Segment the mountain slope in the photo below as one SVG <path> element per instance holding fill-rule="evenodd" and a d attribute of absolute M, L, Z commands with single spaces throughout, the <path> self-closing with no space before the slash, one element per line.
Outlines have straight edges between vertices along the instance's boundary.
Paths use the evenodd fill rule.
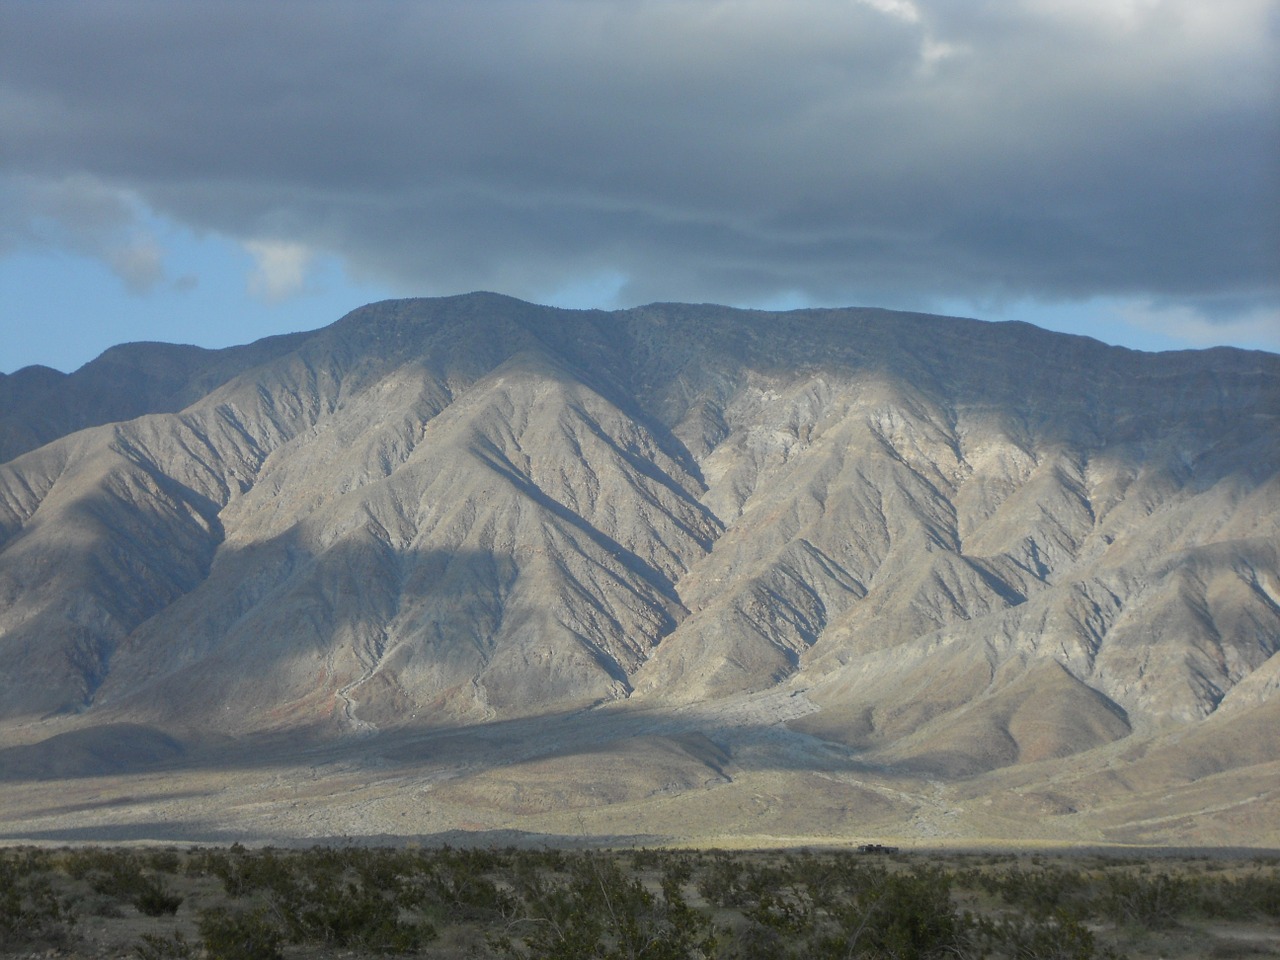
<path fill-rule="evenodd" d="M 76 430 L 153 413 L 177 411 L 243 371 L 276 358 L 297 347 L 307 337 L 306 333 L 267 338 L 250 345 L 214 350 L 160 343 L 134 343 L 115 346 L 70 375 L 45 367 L 25 367 L 8 376 L 0 372 L 0 463 Z"/>
<path fill-rule="evenodd" d="M 868 310 L 759 312 L 662 304 L 616 313 L 559 311 L 479 293 L 465 297 L 373 304 L 320 331 L 246 348 L 219 366 L 164 367 L 158 412 L 62 433 L 0 465 L 0 710 L 8 742 L 29 743 L 104 724 L 151 737 L 282 734 L 320 744 L 544 722 L 610 711 L 580 745 L 635 742 L 619 751 L 689 792 L 727 780 L 651 739 L 686 744 L 717 704 L 755 704 L 714 745 L 737 763 L 779 737 L 821 765 L 837 754 L 902 777 L 979 778 L 1020 767 L 1052 772 L 1137 742 L 1159 744 L 1193 730 L 1246 729 L 1270 702 L 1280 632 L 1280 357 L 1232 350 L 1148 355 L 1026 327 Z M 1236 731 L 1220 744 L 1224 770 L 1270 762 L 1239 750 Z M 53 428 L 6 407 L 10 436 L 44 436 Z M 544 780 L 577 749 L 547 742 L 545 763 L 526 766 Z M 1253 704 L 1228 725 L 1217 715 L 1246 698 Z M 632 803 L 650 788 L 617 787 Z"/>

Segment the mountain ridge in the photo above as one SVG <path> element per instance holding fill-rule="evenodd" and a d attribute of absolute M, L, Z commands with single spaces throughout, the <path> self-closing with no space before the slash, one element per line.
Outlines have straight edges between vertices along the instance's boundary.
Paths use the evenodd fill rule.
<path fill-rule="evenodd" d="M 815 765 L 794 777 L 863 773 L 965 784 L 1037 768 L 1062 778 L 1131 744 L 1173 742 L 1213 719 L 1225 774 L 1276 761 L 1229 744 L 1272 711 L 1280 601 L 1280 356 L 1228 349 L 1150 355 L 1032 328 L 864 309 L 765 312 L 666 303 L 617 312 L 555 310 L 492 294 L 374 303 L 325 328 L 203 360 L 155 394 L 168 403 L 205 391 L 184 406 L 65 433 L 0 465 L 0 743 L 28 744 L 101 728 L 150 731 L 146 744 L 219 736 L 293 739 L 319 750 L 365 750 L 505 726 L 524 757 L 540 726 L 561 715 L 580 747 L 606 729 L 618 756 L 648 758 L 682 785 L 672 795 L 699 809 L 705 751 L 687 746 L 703 716 L 744 715 L 710 740 L 734 762 L 793 748 Z M 564 748 L 457 787 L 458 799 L 602 756 L 599 742 L 583 755 Z M 1183 760 L 1165 750 L 1171 783 Z"/>

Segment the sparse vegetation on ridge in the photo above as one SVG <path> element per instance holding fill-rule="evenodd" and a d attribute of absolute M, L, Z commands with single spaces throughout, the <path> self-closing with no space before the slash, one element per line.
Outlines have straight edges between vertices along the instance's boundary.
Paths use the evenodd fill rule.
<path fill-rule="evenodd" d="M 1274 860 L 1173 859 L 1157 862 L 1093 856 L 1020 856 L 789 851 L 600 850 L 316 847 L 308 850 L 249 849 L 237 845 L 220 849 L 0 849 L 0 957 L 55 956 L 272 960 L 295 957 L 466 957 L 505 960 L 803 960 L 830 958 L 990 958 L 994 960 L 1086 960 L 1104 958 L 1280 956 L 1280 868 Z"/>

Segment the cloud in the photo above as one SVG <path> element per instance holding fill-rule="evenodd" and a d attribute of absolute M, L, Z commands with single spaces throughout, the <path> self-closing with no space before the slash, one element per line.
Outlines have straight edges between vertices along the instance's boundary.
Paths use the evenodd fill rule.
<path fill-rule="evenodd" d="M 858 0 L 862 3 L 883 13 L 897 17 L 910 23 L 918 23 L 921 18 L 919 10 L 911 0 Z"/>
<path fill-rule="evenodd" d="M 766 302 L 799 296 L 823 303 L 929 304 L 943 299 L 1124 297 L 1201 304 L 1250 297 L 1260 309 L 1280 303 L 1279 39 L 1273 0 L 1023 0 L 958 4 L 934 0 L 539 0 L 198 5 L 68 2 L 7 6 L 0 38 L 0 128 L 7 175 L 42 184 L 93 183 L 195 230 L 271 245 L 256 252 L 255 293 L 276 299 L 300 288 L 310 256 L 336 253 L 357 274 L 424 295 L 487 288 L 532 298 L 596 287 L 620 304 L 656 299 Z"/>
<path fill-rule="evenodd" d="M 99 261 L 118 277 L 132 294 L 146 294 L 165 278 L 163 249 L 141 219 L 139 201 L 127 192 L 111 188 L 90 175 L 78 174 L 59 179 L 29 177 L 0 178 L 0 253 L 21 250 L 61 251 Z"/>
<path fill-rule="evenodd" d="M 299 243 L 250 240 L 244 242 L 243 246 L 255 260 L 255 266 L 248 278 L 247 287 L 250 294 L 256 298 L 275 303 L 303 293 L 308 268 L 314 256 L 313 252 Z"/>
<path fill-rule="evenodd" d="M 1147 301 L 1120 305 L 1114 312 L 1120 321 L 1143 330 L 1159 334 L 1195 347 L 1209 347 L 1227 342 L 1280 353 L 1280 308 L 1257 308 L 1216 320 L 1193 307 L 1182 305 L 1160 305 Z"/>
<path fill-rule="evenodd" d="M 114 273 L 123 281 L 130 292 L 141 295 L 155 288 L 164 278 L 163 252 L 156 244 L 144 240 L 121 245 L 110 246 L 104 252 L 104 259 Z"/>

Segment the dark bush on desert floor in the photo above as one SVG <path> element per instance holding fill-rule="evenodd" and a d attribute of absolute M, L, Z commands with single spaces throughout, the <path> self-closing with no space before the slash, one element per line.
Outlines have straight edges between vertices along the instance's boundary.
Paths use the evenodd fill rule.
<path fill-rule="evenodd" d="M 1280 867 L 1275 859 L 1030 853 L 539 849 L 314 847 L 310 849 L 248 849 L 237 844 L 227 848 L 9 848 L 0 850 L 0 956 L 207 958 L 214 960 L 393 956 L 584 960 L 801 960 L 831 958 L 989 958 L 1000 960 L 1280 956 Z"/>

